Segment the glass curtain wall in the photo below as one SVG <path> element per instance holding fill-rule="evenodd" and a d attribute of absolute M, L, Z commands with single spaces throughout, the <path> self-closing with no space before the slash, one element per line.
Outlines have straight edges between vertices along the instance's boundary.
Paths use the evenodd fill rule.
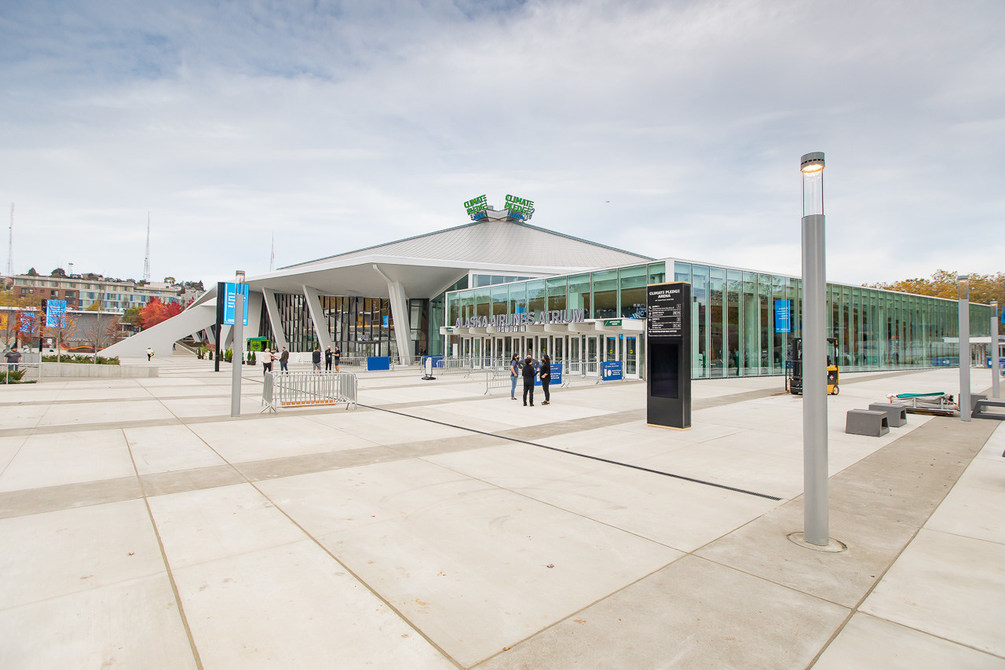
<path fill-rule="evenodd" d="M 797 278 L 677 261 L 663 261 L 649 264 L 455 291 L 447 294 L 446 311 L 452 324 L 459 317 L 548 309 L 583 309 L 588 319 L 645 317 L 645 285 L 667 282 L 667 277 L 692 283 L 693 378 L 783 374 L 795 338 L 801 337 L 801 281 Z M 846 371 L 894 369 L 958 365 L 957 301 L 903 294 L 864 287 L 833 285 L 828 285 L 827 328 L 836 345 L 836 362 Z M 971 336 L 986 337 L 989 333 L 990 307 L 971 304 Z M 301 300 L 284 301 L 282 311 L 294 320 L 300 314 L 300 338 L 311 338 L 309 317 L 303 322 Z M 828 355 L 834 357 L 834 349 L 828 346 Z M 788 322 L 778 317 L 787 312 Z"/>

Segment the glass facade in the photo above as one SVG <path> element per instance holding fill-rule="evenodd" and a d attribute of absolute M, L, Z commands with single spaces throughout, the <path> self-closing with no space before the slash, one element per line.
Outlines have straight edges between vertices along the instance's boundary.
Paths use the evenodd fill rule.
<path fill-rule="evenodd" d="M 801 282 L 799 278 L 667 259 L 660 262 L 605 269 L 592 272 L 447 292 L 446 325 L 453 326 L 459 318 L 544 310 L 585 309 L 586 319 L 645 318 L 645 285 L 667 281 L 684 281 L 692 284 L 693 378 L 783 375 L 792 340 L 801 336 Z M 828 284 L 828 332 L 835 341 L 837 362 L 847 372 L 956 365 L 959 355 L 957 301 L 898 293 L 865 287 Z M 598 357 L 616 336 L 600 333 L 567 347 L 582 346 L 584 358 Z M 971 336 L 988 337 L 990 306 L 971 304 Z M 448 348 L 463 337 L 447 335 Z M 790 314 L 787 328 L 781 313 Z M 430 338 L 444 338 L 431 332 Z"/>

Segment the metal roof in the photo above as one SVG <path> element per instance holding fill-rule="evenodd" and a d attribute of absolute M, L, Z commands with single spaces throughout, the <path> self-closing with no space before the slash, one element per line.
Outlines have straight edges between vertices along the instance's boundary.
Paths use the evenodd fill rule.
<path fill-rule="evenodd" d="M 476 222 L 379 245 L 284 267 L 279 270 L 303 270 L 314 264 L 327 265 L 331 260 L 347 261 L 356 257 L 362 258 L 375 256 L 462 262 L 473 268 L 479 265 L 538 266 L 581 268 L 597 268 L 653 260 L 649 257 L 559 233 L 521 222 L 506 220 L 506 212 L 489 209 L 486 221 Z"/>

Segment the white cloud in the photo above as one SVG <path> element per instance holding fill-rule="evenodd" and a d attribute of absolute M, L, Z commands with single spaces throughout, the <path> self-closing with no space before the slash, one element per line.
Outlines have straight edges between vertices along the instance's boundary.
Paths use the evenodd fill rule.
<path fill-rule="evenodd" d="M 931 274 L 938 267 L 997 272 L 1005 245 L 990 232 L 1002 209 L 1003 93 L 1005 55 L 995 30 L 1005 10 L 994 2 L 817 3 L 728 0 L 720 2 L 336 3 L 177 3 L 168 7 L 122 3 L 26 3 L 0 10 L 0 27 L 17 38 L 0 48 L 0 199 L 17 202 L 15 267 L 45 271 L 71 260 L 78 270 L 133 277 L 141 273 L 147 210 L 152 213 L 154 274 L 214 280 L 241 266 L 252 273 L 268 270 L 268 239 L 276 231 L 278 266 L 463 223 L 462 201 L 484 192 L 495 205 L 509 192 L 536 200 L 535 224 L 654 256 L 670 255 L 798 274 L 799 155 L 816 149 L 827 152 L 828 276 L 851 283 Z"/>

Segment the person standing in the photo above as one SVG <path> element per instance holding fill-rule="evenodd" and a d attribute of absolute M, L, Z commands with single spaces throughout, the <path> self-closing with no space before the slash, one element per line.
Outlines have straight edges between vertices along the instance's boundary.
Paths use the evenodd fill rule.
<path fill-rule="evenodd" d="M 320 373 L 321 367 L 321 352 L 317 344 L 312 352 L 312 358 L 313 370 Z"/>
<path fill-rule="evenodd" d="M 17 343 L 8 351 L 4 355 L 7 365 L 7 371 L 18 371 L 18 365 L 21 360 L 22 355 L 17 348 Z"/>
<path fill-rule="evenodd" d="M 523 382 L 523 402 L 524 406 L 528 406 L 528 394 L 530 407 L 534 405 L 533 397 L 534 389 L 534 383 L 536 372 L 533 359 L 529 353 L 524 361 L 522 372 Z"/>
<path fill-rule="evenodd" d="M 147 347 L 146 352 L 146 356 L 147 354 L 148 361 L 150 361 L 154 353 L 154 351 L 151 347 Z"/>
<path fill-rule="evenodd" d="M 519 362 L 517 354 L 513 354 L 509 366 L 511 378 L 511 399 L 516 401 L 515 390 L 519 376 Z"/>
<path fill-rule="evenodd" d="M 264 349 L 262 352 L 262 356 L 263 374 L 268 373 L 272 371 L 272 363 L 274 356 L 274 351 L 270 351 L 269 349 Z"/>
<path fill-rule="evenodd" d="M 288 352 L 287 347 L 283 346 L 282 349 L 279 360 L 280 362 L 280 368 L 281 372 L 288 372 L 289 350 Z"/>
<path fill-rule="evenodd" d="M 330 346 L 326 348 L 324 355 L 325 357 L 325 371 L 331 371 L 333 362 L 333 354 L 332 349 Z"/>
<path fill-rule="evenodd" d="M 336 344 L 333 353 L 333 360 L 335 372 L 339 372 L 339 366 L 341 354 L 340 347 Z"/>
<path fill-rule="evenodd" d="M 539 371 L 539 375 L 545 399 L 542 404 L 545 405 L 550 405 L 550 392 L 549 388 L 551 379 L 550 370 L 550 356 L 544 353 Z"/>

